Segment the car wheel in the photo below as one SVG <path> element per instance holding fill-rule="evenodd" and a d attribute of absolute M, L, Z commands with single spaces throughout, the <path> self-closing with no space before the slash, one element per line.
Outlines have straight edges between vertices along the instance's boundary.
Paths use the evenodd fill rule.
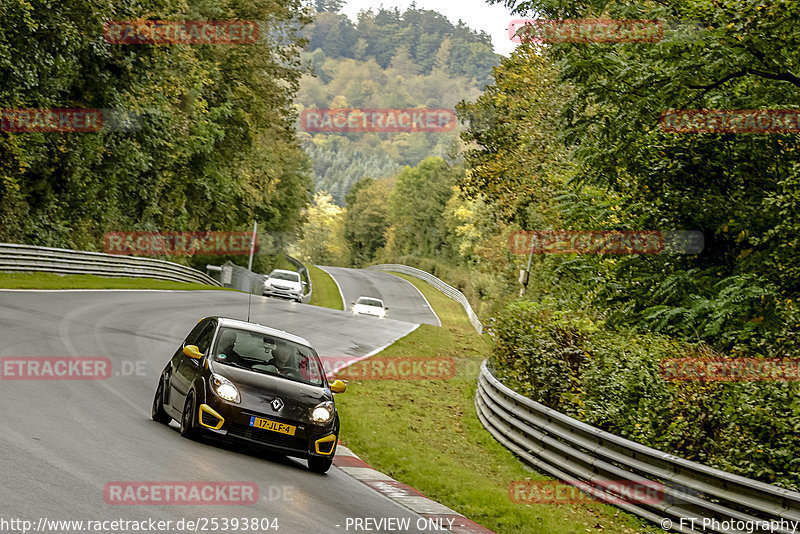
<path fill-rule="evenodd" d="M 328 458 L 321 458 L 313 457 L 308 459 L 308 463 L 309 469 L 313 472 L 321 474 L 325 473 L 329 470 L 332 465 L 332 459 Z"/>
<path fill-rule="evenodd" d="M 195 406 L 194 397 L 191 392 L 185 403 L 181 419 L 180 432 L 181 436 L 191 439 L 196 439 L 199 433 L 198 429 L 194 425 L 194 418 Z"/>
<path fill-rule="evenodd" d="M 163 376 L 160 377 L 158 386 L 154 397 L 151 414 L 153 420 L 163 424 L 168 424 L 172 421 L 172 417 L 164 410 L 163 402 L 164 384 Z"/>

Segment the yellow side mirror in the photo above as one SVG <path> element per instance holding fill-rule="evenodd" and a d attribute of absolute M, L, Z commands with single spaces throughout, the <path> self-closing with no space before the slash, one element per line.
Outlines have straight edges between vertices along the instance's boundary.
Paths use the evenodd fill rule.
<path fill-rule="evenodd" d="M 198 347 L 194 345 L 186 345 L 183 349 L 183 354 L 188 357 L 194 359 L 201 359 L 203 355 L 200 352 Z"/>
<path fill-rule="evenodd" d="M 346 384 L 340 380 L 336 380 L 330 384 L 330 388 L 333 393 L 344 393 L 346 390 Z"/>

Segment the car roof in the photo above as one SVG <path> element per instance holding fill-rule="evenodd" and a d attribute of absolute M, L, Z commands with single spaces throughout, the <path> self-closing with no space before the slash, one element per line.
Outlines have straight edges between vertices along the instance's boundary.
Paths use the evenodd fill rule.
<path fill-rule="evenodd" d="M 284 273 L 295 274 L 299 275 L 300 274 L 296 271 L 280 269 L 273 269 L 270 274 L 273 273 Z"/>
<path fill-rule="evenodd" d="M 384 304 L 383 303 L 382 299 L 375 297 L 365 296 L 361 295 L 363 296 L 359 296 L 357 300 L 366 299 L 376 300 L 382 303 L 380 304 Z"/>
<path fill-rule="evenodd" d="M 312 348 L 310 342 L 303 338 L 285 331 L 262 325 L 255 323 L 219 316 L 215 316 L 208 319 L 217 319 L 221 326 L 230 327 L 282 338 Z"/>

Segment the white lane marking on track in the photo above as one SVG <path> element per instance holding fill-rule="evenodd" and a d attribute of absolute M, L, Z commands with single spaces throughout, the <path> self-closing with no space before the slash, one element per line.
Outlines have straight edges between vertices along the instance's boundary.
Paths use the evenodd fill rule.
<path fill-rule="evenodd" d="M 372 468 L 362 467 L 353 467 L 341 466 L 339 469 L 349 475 L 358 480 L 393 480 L 392 478 Z"/>
<path fill-rule="evenodd" d="M 320 269 L 327 273 L 333 280 L 337 287 L 341 297 L 343 305 L 343 309 L 344 311 L 348 311 L 347 303 L 346 302 L 341 288 L 338 282 L 334 276 L 324 268 L 319 266 L 316 266 Z"/>
<path fill-rule="evenodd" d="M 412 283 L 398 276 L 396 277 L 399 278 L 410 285 L 418 292 L 425 302 L 431 312 L 435 317 L 438 323 L 438 326 L 441 327 L 442 323 L 440 319 L 427 299 L 421 291 Z M 394 273 L 383 271 L 378 272 L 384 272 L 394 275 Z"/>
<path fill-rule="evenodd" d="M 421 325 L 417 324 L 413 324 L 409 331 L 386 344 L 377 348 L 365 355 L 361 356 L 355 356 L 352 360 L 348 360 L 338 365 L 334 366 L 330 373 L 332 375 L 341 370 L 361 361 L 371 357 L 385 349 L 400 339 L 414 332 Z"/>

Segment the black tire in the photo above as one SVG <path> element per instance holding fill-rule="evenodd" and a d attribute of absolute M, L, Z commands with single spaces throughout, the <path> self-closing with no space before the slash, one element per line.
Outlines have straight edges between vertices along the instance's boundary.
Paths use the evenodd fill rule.
<path fill-rule="evenodd" d="M 198 439 L 199 431 L 195 425 L 195 405 L 193 393 L 190 393 L 186 400 L 181 418 L 180 431 L 181 436 L 190 439 Z"/>
<path fill-rule="evenodd" d="M 151 412 L 151 416 L 154 421 L 164 424 L 168 424 L 172 421 L 172 417 L 164 410 L 163 402 L 164 384 L 164 379 L 162 375 L 160 378 L 154 398 Z"/>
<path fill-rule="evenodd" d="M 308 466 L 311 471 L 320 474 L 324 474 L 329 470 L 332 465 L 332 458 L 323 458 L 313 457 L 308 459 Z"/>

